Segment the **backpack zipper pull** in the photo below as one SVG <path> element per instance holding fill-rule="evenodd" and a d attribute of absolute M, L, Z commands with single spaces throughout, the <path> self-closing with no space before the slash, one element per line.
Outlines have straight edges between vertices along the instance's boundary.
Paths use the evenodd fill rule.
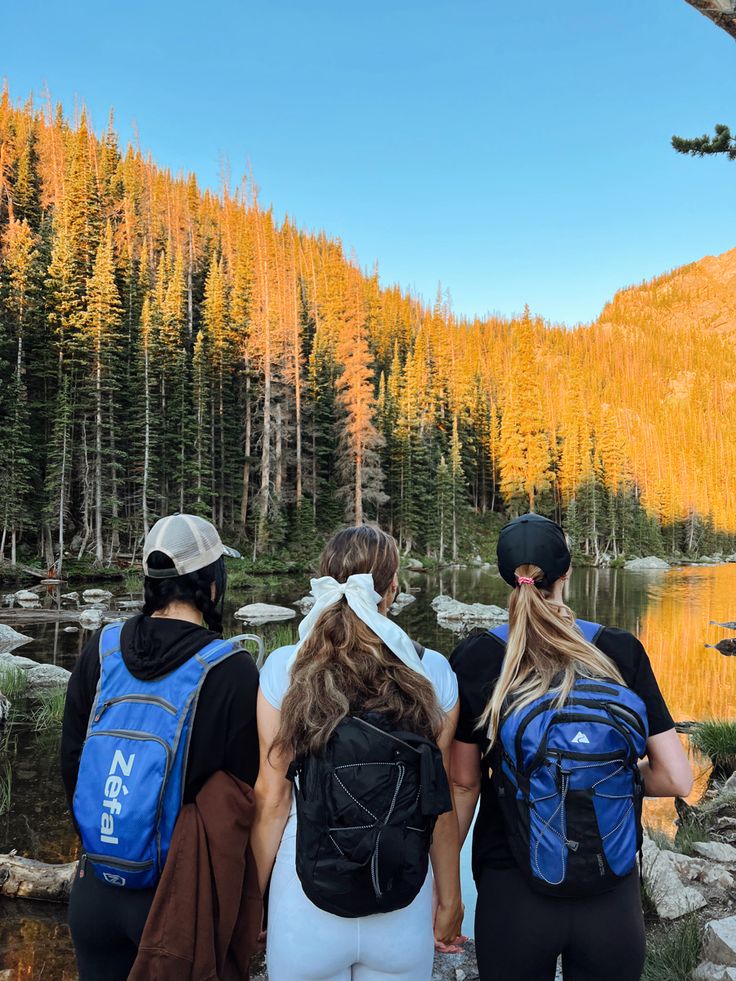
<path fill-rule="evenodd" d="M 102 705 L 98 711 L 94 718 L 94 723 L 99 722 L 102 716 L 107 709 L 111 703 L 110 701 L 105 701 Z"/>

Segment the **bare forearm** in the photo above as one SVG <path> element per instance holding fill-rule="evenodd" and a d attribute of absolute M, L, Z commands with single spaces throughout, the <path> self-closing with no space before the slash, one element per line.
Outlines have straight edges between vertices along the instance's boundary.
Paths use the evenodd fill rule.
<path fill-rule="evenodd" d="M 455 807 L 459 832 L 459 843 L 462 848 L 472 823 L 480 792 L 480 788 L 471 788 L 455 785 L 454 790 Z"/>
<path fill-rule="evenodd" d="M 450 905 L 458 900 L 460 895 L 459 846 L 458 827 L 455 812 L 451 811 L 441 815 L 436 822 L 430 853 L 438 900 L 443 905 Z"/>
<path fill-rule="evenodd" d="M 251 848 L 256 864 L 259 886 L 261 893 L 265 893 L 288 818 L 290 807 L 290 800 L 273 804 L 265 802 L 260 802 L 256 798 L 256 816 L 251 835 Z"/>
<path fill-rule="evenodd" d="M 653 764 L 647 758 L 639 763 L 640 773 L 644 783 L 644 792 L 647 797 L 663 797 L 686 796 L 690 791 L 692 784 L 692 778 L 689 768 L 680 767 L 682 771 L 674 775 L 667 770 Z"/>

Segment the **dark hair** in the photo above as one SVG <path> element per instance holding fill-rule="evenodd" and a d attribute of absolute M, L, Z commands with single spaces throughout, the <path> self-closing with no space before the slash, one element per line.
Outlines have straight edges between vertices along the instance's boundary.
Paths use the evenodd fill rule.
<path fill-rule="evenodd" d="M 143 615 L 150 616 L 154 613 L 166 608 L 170 603 L 178 601 L 192 604 L 201 612 L 209 629 L 221 635 L 223 628 L 223 610 L 227 579 L 227 573 L 223 557 L 221 557 L 214 562 L 196 571 L 183 575 L 164 579 L 144 577 L 144 598 Z M 173 568 L 173 561 L 161 551 L 153 551 L 148 559 L 148 566 L 153 569 L 162 569 Z M 210 587 L 215 583 L 215 596 L 213 601 Z"/>

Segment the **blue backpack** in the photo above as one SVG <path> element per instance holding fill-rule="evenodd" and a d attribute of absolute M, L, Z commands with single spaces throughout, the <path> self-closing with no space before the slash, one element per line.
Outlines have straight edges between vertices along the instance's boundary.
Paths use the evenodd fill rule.
<path fill-rule="evenodd" d="M 126 668 L 120 647 L 121 621 L 104 626 L 100 636 L 100 678 L 81 757 L 73 809 L 87 859 L 100 879 L 114 886 L 144 889 L 156 885 L 165 862 L 182 799 L 190 739 L 199 693 L 210 669 L 241 649 L 237 642 L 243 637 L 213 641 L 169 674 L 152 680 L 139 680 Z"/>
<path fill-rule="evenodd" d="M 637 763 L 644 754 L 648 732 L 646 706 L 636 693 L 616 681 L 578 677 L 565 704 L 559 708 L 553 691 L 502 717 L 499 735 L 493 750 L 493 781 L 512 853 L 536 891 L 553 895 L 578 897 L 606 891 L 633 870 L 642 841 L 641 818 L 643 787 Z M 577 625 L 587 642 L 594 644 L 603 626 L 578 619 Z M 505 644 L 508 637 L 508 624 L 489 632 Z"/>

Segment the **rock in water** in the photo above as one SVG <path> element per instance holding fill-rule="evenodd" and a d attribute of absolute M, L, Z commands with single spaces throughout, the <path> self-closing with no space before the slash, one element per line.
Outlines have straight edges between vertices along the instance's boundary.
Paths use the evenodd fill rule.
<path fill-rule="evenodd" d="M 87 609 L 89 610 L 84 610 L 80 616 L 80 625 L 88 629 L 96 629 L 101 625 L 102 621 L 103 611 L 99 609 Z"/>
<path fill-rule="evenodd" d="M 670 568 L 670 564 L 661 558 L 654 556 L 647 556 L 649 557 L 638 558 L 627 561 L 624 566 L 624 569 L 634 571 L 665 570 Z"/>
<path fill-rule="evenodd" d="M 471 604 L 466 604 L 446 596 L 437 596 L 433 600 L 431 605 L 437 614 L 437 622 L 441 626 L 454 631 L 461 631 L 469 627 L 480 626 L 490 627 L 508 620 L 508 611 L 495 605 Z"/>
<path fill-rule="evenodd" d="M 23 589 L 18 591 L 14 594 L 14 598 L 19 602 L 34 602 L 38 603 L 40 599 L 39 594 L 32 591 Z"/>
<path fill-rule="evenodd" d="M 7 653 L 31 641 L 32 638 L 19 633 L 9 626 L 4 624 L 0 624 L 0 653 Z"/>
<path fill-rule="evenodd" d="M 79 602 L 79 596 L 78 592 L 72 592 L 61 595 L 61 600 L 69 602 Z"/>
<path fill-rule="evenodd" d="M 11 709 L 11 702 L 5 696 L 0 693 L 0 730 L 4 727 L 9 717 Z"/>
<path fill-rule="evenodd" d="M 82 598 L 85 603 L 98 602 L 104 602 L 110 600 L 113 595 L 110 591 L 99 588 L 93 588 L 83 591 Z"/>
<path fill-rule="evenodd" d="M 62 629 L 66 633 L 77 633 L 79 632 L 79 628 L 74 626 L 67 626 Z"/>
<path fill-rule="evenodd" d="M 717 642 L 716 644 L 706 644 L 705 648 L 712 648 L 718 650 L 723 656 L 732 656 L 736 655 L 736 638 L 728 638 Z"/>
<path fill-rule="evenodd" d="M 26 657 L 9 653 L 0 653 L 0 667 L 8 667 L 12 669 L 19 669 L 25 671 L 33 667 L 37 666 L 38 662 Z"/>
<path fill-rule="evenodd" d="M 61 666 L 48 664 L 39 664 L 25 672 L 29 685 L 35 688 L 53 688 L 67 685 L 71 672 Z"/>
<path fill-rule="evenodd" d="M 416 601 L 416 597 L 409 593 L 400 592 L 396 597 L 389 611 L 393 615 L 397 615 L 403 611 L 407 606 Z"/>
<path fill-rule="evenodd" d="M 243 606 L 233 615 L 238 619 L 242 620 L 252 625 L 262 625 L 269 622 L 274 622 L 290 620 L 296 616 L 296 611 L 292 609 L 285 607 L 261 603 L 256 603 Z"/>
<path fill-rule="evenodd" d="M 310 594 L 301 598 L 293 603 L 300 611 L 302 614 L 306 615 L 311 610 L 314 605 L 315 601 L 314 597 Z"/>

